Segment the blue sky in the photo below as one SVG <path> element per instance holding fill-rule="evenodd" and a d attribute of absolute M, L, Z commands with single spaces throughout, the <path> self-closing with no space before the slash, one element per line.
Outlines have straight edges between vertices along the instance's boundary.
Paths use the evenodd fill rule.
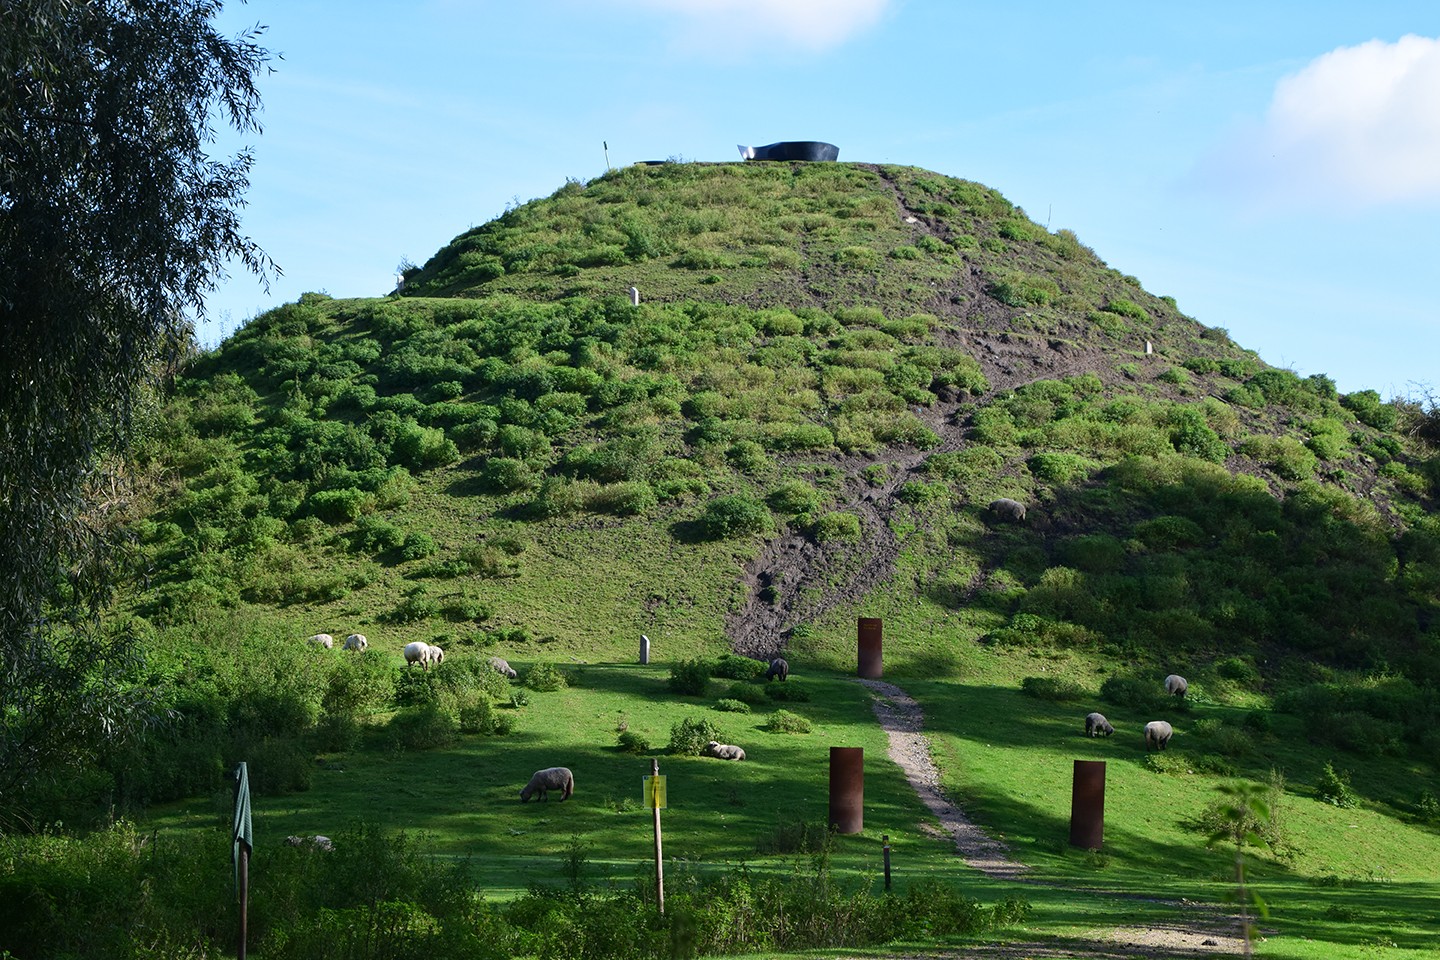
<path fill-rule="evenodd" d="M 910 164 L 993 186 L 1051 229 L 1070 228 L 1110 264 L 1275 364 L 1334 377 L 1342 390 L 1416 396 L 1439 386 L 1440 314 L 1434 291 L 1440 242 L 1440 5 L 1430 0 L 1161 3 L 1123 0 L 531 0 L 422 0 L 410 3 L 230 0 L 221 22 L 227 33 L 266 23 L 264 45 L 284 56 L 262 81 L 264 134 L 221 139 L 219 150 L 252 145 L 257 156 L 243 226 L 285 271 L 266 292 L 251 278 L 237 274 L 213 295 L 200 339 L 210 346 L 258 312 L 316 289 L 337 296 L 378 296 L 389 290 L 402 257 L 421 264 L 453 236 L 572 179 L 589 179 L 614 166 L 647 159 L 736 160 L 735 145 L 813 138 L 839 144 L 841 160 Z"/>

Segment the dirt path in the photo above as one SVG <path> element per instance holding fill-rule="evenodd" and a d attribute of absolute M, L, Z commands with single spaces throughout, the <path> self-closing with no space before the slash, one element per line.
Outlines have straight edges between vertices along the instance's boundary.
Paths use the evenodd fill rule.
<path fill-rule="evenodd" d="M 958 952 L 940 952 L 923 955 L 938 958 L 965 957 L 1013 960 L 1020 958 L 1072 958 L 1092 960 L 1111 958 L 1193 958 L 1238 956 L 1244 953 L 1244 942 L 1236 933 L 1236 919 L 1197 902 L 1145 899 L 1175 907 L 1178 919 L 1175 923 L 1091 930 L 1081 937 L 1041 941 L 977 944 Z M 1012 858 L 1006 846 L 983 832 L 940 789 L 938 771 L 931 758 L 928 739 L 923 732 L 923 714 L 918 703 L 899 687 L 883 681 L 860 678 L 856 681 L 872 692 L 872 709 L 889 739 L 889 757 L 899 765 L 924 804 L 938 820 L 942 831 L 953 838 L 957 852 L 966 864 L 992 878 L 1039 883 L 1026 877 L 1029 868 Z"/>

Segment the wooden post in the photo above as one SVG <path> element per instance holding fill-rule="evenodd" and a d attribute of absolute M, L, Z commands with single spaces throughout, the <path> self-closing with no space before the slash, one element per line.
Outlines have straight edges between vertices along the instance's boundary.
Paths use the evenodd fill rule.
<path fill-rule="evenodd" d="M 884 890 L 888 891 L 891 890 L 891 848 L 888 835 L 882 835 L 883 847 Z"/>
<path fill-rule="evenodd" d="M 238 960 L 246 960 L 247 952 L 248 926 L 248 867 L 250 856 L 249 844 L 241 843 L 239 866 L 239 942 L 237 954 Z"/>
<path fill-rule="evenodd" d="M 659 913 L 664 915 L 663 861 L 662 846 L 661 818 L 657 792 L 657 796 L 653 802 L 655 863 L 657 892 L 657 901 Z M 652 759 L 652 783 L 658 792 L 658 759 Z"/>

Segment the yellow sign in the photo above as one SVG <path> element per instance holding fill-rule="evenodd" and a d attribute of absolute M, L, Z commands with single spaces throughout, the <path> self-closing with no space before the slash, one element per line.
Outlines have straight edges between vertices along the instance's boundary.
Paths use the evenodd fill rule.
<path fill-rule="evenodd" d="M 666 777 L 662 775 L 643 777 L 643 802 L 646 807 L 652 809 L 667 809 Z"/>

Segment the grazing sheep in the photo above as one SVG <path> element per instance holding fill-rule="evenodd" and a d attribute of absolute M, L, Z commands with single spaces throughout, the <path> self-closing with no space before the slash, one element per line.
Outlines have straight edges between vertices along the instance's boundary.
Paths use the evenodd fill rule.
<path fill-rule="evenodd" d="M 353 633 L 346 637 L 343 643 L 343 650 L 352 650 L 362 652 L 366 650 L 368 646 L 368 640 L 364 635 L 357 633 Z"/>
<path fill-rule="evenodd" d="M 518 673 L 508 663 L 506 660 L 497 656 L 489 657 L 489 665 L 497 672 L 511 680 L 517 679 Z"/>
<path fill-rule="evenodd" d="M 1113 734 L 1114 728 L 1104 716 L 1097 712 L 1088 713 L 1085 719 L 1085 734 L 1090 737 L 1103 736 L 1107 737 Z"/>
<path fill-rule="evenodd" d="M 1167 694 L 1181 697 L 1185 697 L 1188 689 L 1188 683 L 1185 678 L 1173 674 L 1166 677 L 1164 681 L 1164 686 Z"/>
<path fill-rule="evenodd" d="M 421 642 L 413 642 L 406 645 L 403 650 L 404 656 L 408 667 L 418 663 L 422 665 L 422 669 L 428 671 L 432 664 L 437 664 L 443 661 L 443 652 L 440 648 Z"/>
<path fill-rule="evenodd" d="M 712 740 L 708 742 L 704 750 L 705 755 L 726 760 L 746 760 L 745 751 L 739 746 L 720 743 Z"/>
<path fill-rule="evenodd" d="M 324 852 L 333 852 L 334 846 L 332 839 L 322 835 L 302 836 L 291 835 L 286 838 L 287 845 L 298 847 L 305 846 Z"/>
<path fill-rule="evenodd" d="M 1026 517 L 1026 508 L 1024 504 L 1009 498 L 998 498 L 989 503 L 988 508 L 998 519 L 1016 522 L 1024 521 Z"/>
<path fill-rule="evenodd" d="M 1144 736 L 1147 753 L 1152 745 L 1158 750 L 1164 751 L 1173 734 L 1173 730 L 1170 724 L 1164 721 L 1151 721 L 1144 726 Z"/>
<path fill-rule="evenodd" d="M 334 644 L 334 640 L 332 636 L 324 633 L 319 633 L 308 638 L 308 642 L 314 645 L 322 647 L 326 649 L 332 649 Z"/>
<path fill-rule="evenodd" d="M 788 679 L 789 667 L 788 663 L 785 659 L 777 657 L 771 660 L 765 675 L 767 681 L 778 677 L 782 682 Z"/>
<path fill-rule="evenodd" d="M 520 800 L 527 803 L 531 796 L 538 792 L 539 798 L 548 802 L 548 790 L 562 790 L 561 802 L 573 795 L 574 779 L 570 769 L 563 767 L 552 767 L 539 770 L 534 773 L 527 784 L 520 792 Z"/>

